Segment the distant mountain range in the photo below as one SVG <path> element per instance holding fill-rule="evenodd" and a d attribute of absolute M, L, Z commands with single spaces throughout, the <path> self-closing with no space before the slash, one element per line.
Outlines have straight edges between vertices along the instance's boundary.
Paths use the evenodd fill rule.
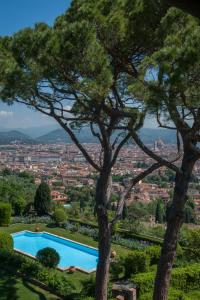
<path fill-rule="evenodd" d="M 56 129 L 37 137 L 32 137 L 18 130 L 4 131 L 0 131 L 0 144 L 9 144 L 17 141 L 21 143 L 35 143 L 33 144 L 40 143 L 72 143 L 70 138 L 63 129 Z M 157 139 L 161 139 L 167 144 L 171 144 L 176 142 L 176 137 L 175 132 L 170 130 L 161 129 L 144 128 L 140 130 L 140 135 L 144 143 L 151 144 Z M 81 130 L 75 132 L 78 138 L 81 143 L 94 143 L 98 142 L 97 138 L 92 135 L 88 127 L 85 127 Z M 43 133 L 43 130 L 38 129 L 38 132 Z"/>
<path fill-rule="evenodd" d="M 10 144 L 15 142 L 16 141 L 20 142 L 21 143 L 33 143 L 34 141 L 31 137 L 23 133 L 16 130 L 10 130 L 12 131 L 4 132 L 0 132 L 0 144 Z"/>

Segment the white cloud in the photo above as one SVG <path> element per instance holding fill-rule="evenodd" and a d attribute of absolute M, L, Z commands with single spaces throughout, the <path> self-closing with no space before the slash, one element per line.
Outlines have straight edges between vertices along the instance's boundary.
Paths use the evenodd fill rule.
<path fill-rule="evenodd" d="M 73 106 L 68 105 L 64 106 L 65 111 L 66 110 L 70 110 L 69 111 L 73 108 L 71 107 Z"/>
<path fill-rule="evenodd" d="M 1 110 L 0 113 L 0 118 L 5 118 L 12 117 L 13 116 L 13 112 L 11 111 L 7 111 Z"/>

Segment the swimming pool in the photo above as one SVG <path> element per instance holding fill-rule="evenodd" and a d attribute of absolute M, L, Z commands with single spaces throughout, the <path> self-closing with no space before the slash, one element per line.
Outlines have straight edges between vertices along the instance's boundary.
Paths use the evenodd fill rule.
<path fill-rule="evenodd" d="M 46 247 L 50 247 L 55 249 L 59 253 L 60 257 L 60 262 L 58 266 L 61 270 L 67 270 L 70 266 L 74 266 L 78 269 L 85 272 L 89 273 L 95 271 L 97 266 L 98 258 L 98 250 L 89 246 L 75 242 L 71 240 L 67 239 L 45 232 L 40 232 L 23 231 L 16 233 L 12 234 L 14 242 L 14 248 L 15 250 L 24 254 L 35 258 L 38 251 Z"/>

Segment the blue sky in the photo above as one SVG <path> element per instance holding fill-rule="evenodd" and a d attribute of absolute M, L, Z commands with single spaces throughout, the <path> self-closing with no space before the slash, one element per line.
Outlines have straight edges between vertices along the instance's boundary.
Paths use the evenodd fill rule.
<path fill-rule="evenodd" d="M 66 11 L 70 4 L 70 0 L 0 0 L 0 36 L 10 35 L 25 27 L 33 26 L 36 22 L 45 22 L 51 25 L 54 21 L 56 17 Z M 0 129 L 9 128 L 18 128 L 33 127 L 51 125 L 54 121 L 37 112 L 32 111 L 24 106 L 17 104 L 10 106 L 5 105 L 0 100 Z"/>
<path fill-rule="evenodd" d="M 14 33 L 23 28 L 31 26 L 38 22 L 45 22 L 50 25 L 54 23 L 55 18 L 66 11 L 70 4 L 71 0 L 0 0 L 0 36 L 9 35 Z M 0 101 L 0 130 L 11 128 L 15 128 L 40 127 L 49 127 L 49 129 L 56 124 L 54 120 L 46 116 L 34 111 L 29 109 L 23 105 L 17 104 L 10 106 L 8 106 Z M 145 125 L 149 127 L 154 127 L 154 123 L 148 120 Z"/>

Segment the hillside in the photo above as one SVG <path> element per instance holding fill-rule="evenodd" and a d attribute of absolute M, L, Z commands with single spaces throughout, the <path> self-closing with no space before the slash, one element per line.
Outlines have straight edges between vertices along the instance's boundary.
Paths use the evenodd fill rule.
<path fill-rule="evenodd" d="M 140 135 L 144 143 L 151 144 L 156 140 L 158 139 L 162 139 L 166 144 L 171 144 L 176 142 L 176 136 L 174 132 L 169 130 L 163 129 L 158 129 L 144 128 L 140 130 Z M 63 129 L 57 129 L 48 133 L 37 138 L 36 141 L 40 143 L 57 143 L 62 142 L 67 143 L 71 143 L 71 139 L 69 137 L 65 132 Z M 94 143 L 98 142 L 97 138 L 93 137 L 91 133 L 89 128 L 85 127 L 80 131 L 76 131 L 76 135 L 82 143 Z"/>
<path fill-rule="evenodd" d="M 12 131 L 8 131 L 0 132 L 0 144 L 9 144 L 17 142 L 20 143 L 32 143 L 35 141 L 32 138 L 27 135 L 24 134 L 19 131 L 15 130 L 10 130 Z"/>
<path fill-rule="evenodd" d="M 26 134 L 18 130 L 0 131 L 0 144 L 10 144 L 15 142 L 22 143 L 48 143 L 46 144 L 55 143 L 72 143 L 70 138 L 63 129 L 56 129 L 51 131 L 36 138 L 33 138 Z M 176 142 L 176 136 L 174 131 L 164 129 L 160 129 L 144 128 L 140 130 L 140 135 L 144 143 L 148 144 L 152 144 L 156 139 L 161 139 L 167 144 L 172 144 Z M 75 131 L 76 136 L 77 136 L 81 143 L 98 143 L 98 139 L 92 135 L 88 127 L 85 127 L 79 131 Z M 41 127 L 42 130 L 38 129 L 39 132 L 43 132 Z"/>

